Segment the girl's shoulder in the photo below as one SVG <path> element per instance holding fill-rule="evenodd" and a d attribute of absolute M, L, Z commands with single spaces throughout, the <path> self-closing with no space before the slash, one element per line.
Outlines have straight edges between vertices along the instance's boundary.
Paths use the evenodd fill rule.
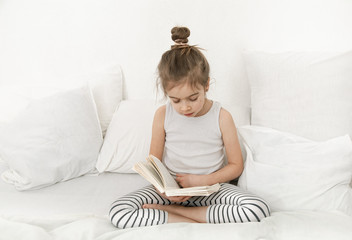
<path fill-rule="evenodd" d="M 221 115 L 227 117 L 232 116 L 230 112 L 223 107 L 221 105 L 220 110 L 220 117 Z"/>
<path fill-rule="evenodd" d="M 159 113 L 157 114 L 159 114 L 167 112 L 166 111 L 166 104 L 164 104 L 160 106 L 156 109 L 155 114 Z"/>
<path fill-rule="evenodd" d="M 154 116 L 154 120 L 157 119 L 163 120 L 165 118 L 166 110 L 166 104 L 159 106 L 156 110 Z"/>
<path fill-rule="evenodd" d="M 222 107 L 221 107 L 219 116 L 220 126 L 227 126 L 229 123 L 230 125 L 234 124 L 234 121 L 232 116 L 230 112 L 229 111 Z"/>

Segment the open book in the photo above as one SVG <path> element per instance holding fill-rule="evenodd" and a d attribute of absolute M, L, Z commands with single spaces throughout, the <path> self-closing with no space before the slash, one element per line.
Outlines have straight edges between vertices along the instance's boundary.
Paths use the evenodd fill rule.
<path fill-rule="evenodd" d="M 201 186 L 185 188 L 181 188 L 160 160 L 153 155 L 149 155 L 146 162 L 138 162 L 133 166 L 133 170 L 140 174 L 143 177 L 157 188 L 161 193 L 165 192 L 166 196 L 207 196 L 213 193 L 218 191 L 220 187 L 219 183 L 209 186 Z"/>

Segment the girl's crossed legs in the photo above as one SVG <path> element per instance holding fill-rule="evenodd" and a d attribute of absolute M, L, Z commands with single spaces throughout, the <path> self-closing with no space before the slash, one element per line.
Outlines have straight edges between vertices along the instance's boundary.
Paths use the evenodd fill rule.
<path fill-rule="evenodd" d="M 246 192 L 234 185 L 226 183 L 222 183 L 219 191 L 209 196 L 203 197 L 192 197 L 187 201 L 180 203 L 174 203 L 160 196 L 153 186 L 148 186 L 137 191 L 122 197 L 113 203 L 109 213 L 112 224 L 119 228 L 124 228 L 155 225 L 162 224 L 169 222 L 196 222 L 219 223 L 242 222 L 260 221 L 261 219 L 270 215 L 270 210 L 265 201 L 258 197 Z"/>

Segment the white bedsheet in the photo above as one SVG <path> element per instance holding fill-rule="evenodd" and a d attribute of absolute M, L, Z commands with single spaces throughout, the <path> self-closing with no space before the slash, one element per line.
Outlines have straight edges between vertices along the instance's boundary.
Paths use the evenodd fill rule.
<path fill-rule="evenodd" d="M 322 240 L 350 240 L 352 236 L 352 218 L 337 212 L 318 212 L 302 211 L 300 212 L 277 212 L 257 223 L 219 224 L 201 224 L 179 223 L 132 229 L 117 229 L 112 226 L 107 218 L 89 215 L 54 218 L 32 219 L 6 218 L 0 218 L 0 239 L 5 240 L 21 239 L 32 240 L 62 239 L 67 240 L 88 240 L 92 239 L 103 240 L 111 240 L 116 239 L 120 240 L 143 239 L 163 240 L 182 239 L 200 239 L 204 240 L 209 239 L 213 240 L 220 239 L 236 239 L 247 240 L 251 239 L 262 240 L 266 239 L 289 240 L 313 240 L 317 239 Z"/>
<path fill-rule="evenodd" d="M 155 240 L 162 239 L 213 239 L 239 239 L 243 240 L 252 239 L 269 239 L 288 240 L 292 239 L 347 240 L 352 240 L 352 217 L 338 212 L 313 212 L 309 211 L 291 212 L 274 212 L 271 217 L 266 218 L 259 223 L 219 224 L 193 224 L 183 223 L 171 224 L 149 227 L 143 227 L 136 229 L 116 229 L 110 222 L 107 215 L 110 205 L 117 197 L 149 184 L 137 174 L 127 174 L 105 173 L 99 176 L 85 176 L 38 190 L 19 192 L 10 185 L 0 182 L 0 240 L 12 240 L 16 239 L 37 240 L 57 239 L 70 240 L 86 240 L 95 239 L 99 240 L 124 239 L 151 239 Z M 5 166 L 0 164 L 0 172 Z"/>
<path fill-rule="evenodd" d="M 137 174 L 127 174 L 105 173 L 98 176 L 90 176 L 88 175 L 40 189 L 36 190 L 22 191 L 17 191 L 12 185 L 4 183 L 0 178 L 0 216 L 35 217 L 45 217 L 87 214 L 93 214 L 99 216 L 107 216 L 111 203 L 119 197 L 132 191 L 140 188 L 149 184 L 149 183 Z M 6 168 L 4 164 L 0 162 L 0 174 Z"/>

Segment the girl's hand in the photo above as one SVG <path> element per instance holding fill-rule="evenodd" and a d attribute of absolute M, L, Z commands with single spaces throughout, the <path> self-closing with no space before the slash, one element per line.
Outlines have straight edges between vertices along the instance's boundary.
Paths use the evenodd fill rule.
<path fill-rule="evenodd" d="M 184 174 L 176 174 L 176 180 L 179 184 L 180 186 L 184 188 L 189 187 L 202 186 L 207 185 L 206 180 L 206 175 L 185 174 Z"/>
<path fill-rule="evenodd" d="M 160 195 L 164 198 L 170 200 L 172 202 L 184 202 L 188 200 L 188 199 L 192 197 L 190 196 L 166 196 L 165 193 L 160 193 L 158 189 L 155 188 L 159 195 Z"/>

